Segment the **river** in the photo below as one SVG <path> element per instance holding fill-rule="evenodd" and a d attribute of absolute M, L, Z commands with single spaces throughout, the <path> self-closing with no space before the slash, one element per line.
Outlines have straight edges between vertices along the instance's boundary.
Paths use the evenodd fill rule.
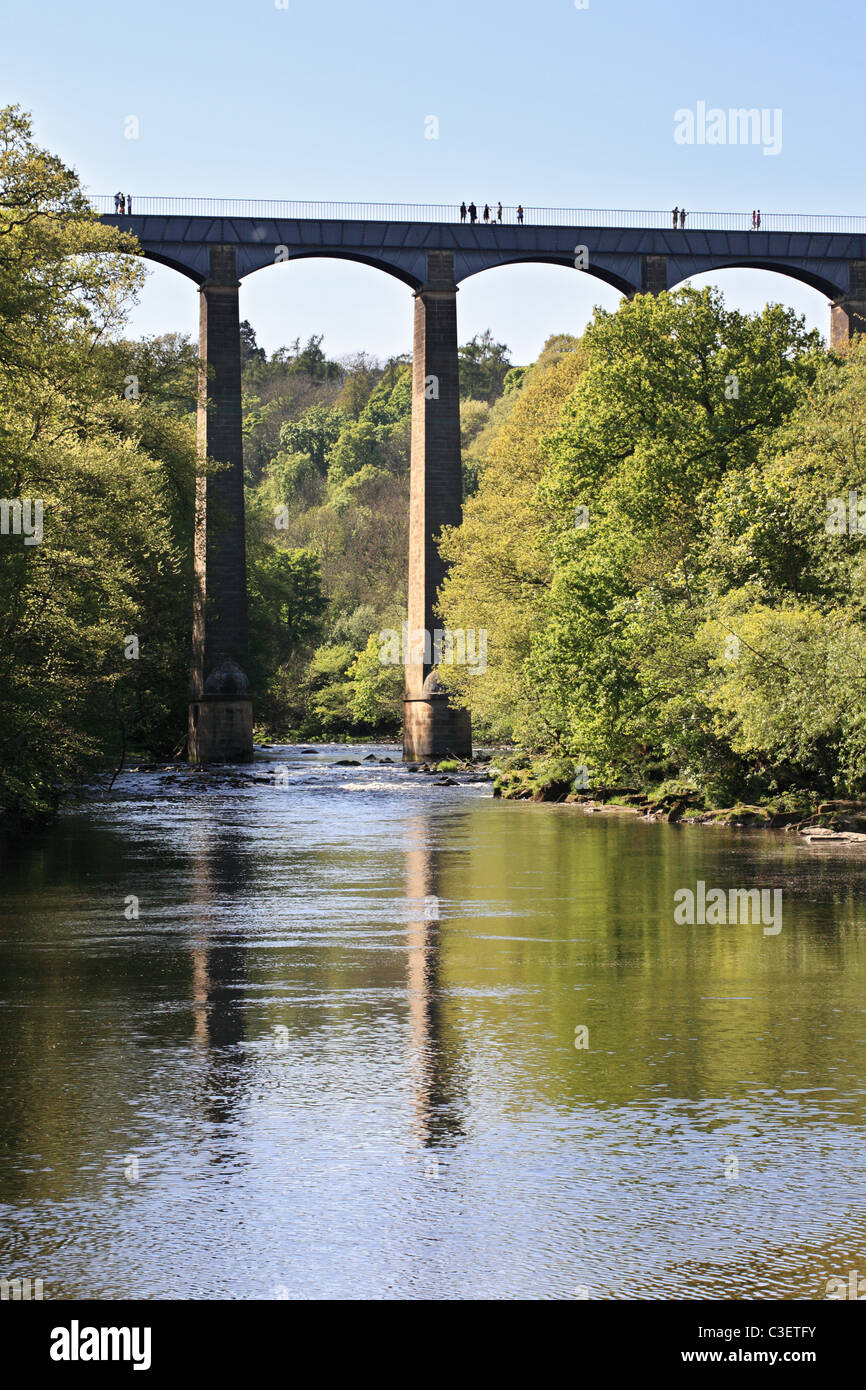
<path fill-rule="evenodd" d="M 54 825 L 5 851 L 0 909 L 0 1276 L 43 1278 L 46 1298 L 824 1299 L 827 1279 L 865 1270 L 866 858 L 844 845 L 805 846 L 792 834 L 646 823 L 632 816 L 495 800 L 484 781 L 451 786 L 402 767 L 396 747 L 259 750 L 253 771 L 132 771 L 67 805 Z M 677 925 L 673 894 L 697 884 L 781 889 L 785 915 L 777 934 L 756 925 Z"/>

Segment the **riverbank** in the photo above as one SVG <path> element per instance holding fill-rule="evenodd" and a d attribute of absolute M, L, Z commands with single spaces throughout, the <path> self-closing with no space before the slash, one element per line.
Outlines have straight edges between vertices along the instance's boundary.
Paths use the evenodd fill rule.
<path fill-rule="evenodd" d="M 808 841 L 827 840 L 866 845 L 866 801 L 853 799 L 821 799 L 818 793 L 790 793 L 762 804 L 737 803 L 726 807 L 709 806 L 699 791 L 684 784 L 664 783 L 644 788 L 612 785 L 582 788 L 573 763 L 565 758 L 533 762 L 519 755 L 491 768 L 495 798 L 571 804 L 586 812 L 613 811 L 637 815 L 644 820 L 730 828 L 747 827 L 798 832 Z"/>

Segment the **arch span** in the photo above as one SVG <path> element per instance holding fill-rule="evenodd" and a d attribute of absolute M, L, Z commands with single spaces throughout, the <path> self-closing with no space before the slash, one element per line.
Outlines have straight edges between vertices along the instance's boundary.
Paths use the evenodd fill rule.
<path fill-rule="evenodd" d="M 323 335 L 328 357 L 339 357 L 361 349 L 384 360 L 410 351 L 412 340 L 412 292 L 403 281 L 393 276 L 384 276 L 364 262 L 343 258 L 307 257 L 264 267 L 240 281 L 241 316 L 255 325 L 258 342 L 270 351 L 299 337 L 303 342 L 313 335 Z"/>
<path fill-rule="evenodd" d="M 835 283 L 826 276 L 807 266 L 788 263 L 781 261 L 738 258 L 715 262 L 690 271 L 671 283 L 669 287 L 673 289 L 699 275 L 712 275 L 719 272 L 730 270 L 758 271 L 782 276 L 798 281 L 824 295 L 830 302 L 847 294 L 847 288 Z"/>
<path fill-rule="evenodd" d="M 204 283 L 206 277 L 192 269 L 183 263 L 164 253 L 142 248 L 143 258 L 154 263 L 175 271 L 198 286 Z"/>
<path fill-rule="evenodd" d="M 711 270 L 697 272 L 678 283 L 689 284 L 699 290 L 710 286 L 722 293 L 728 308 L 750 315 L 761 313 L 767 304 L 779 304 L 804 317 L 808 327 L 817 331 L 826 339 L 832 335 L 835 300 L 828 300 L 826 283 L 815 285 L 807 277 L 786 275 L 775 266 L 757 266 L 742 263 L 735 265 L 724 265 Z"/>
<path fill-rule="evenodd" d="M 339 248 L 302 248 L 294 250 L 289 249 L 289 254 L 280 260 L 271 254 L 266 258 L 259 259 L 254 255 L 247 254 L 239 258 L 241 265 L 247 264 L 240 272 L 241 279 L 248 279 L 258 271 L 281 264 L 288 265 L 305 260 L 335 260 L 351 262 L 367 266 L 399 281 L 414 291 L 420 289 L 423 281 L 419 276 L 378 256 L 356 250 L 346 250 Z M 258 261 L 252 265 L 249 261 Z"/>
<path fill-rule="evenodd" d="M 501 269 L 516 265 L 538 265 L 555 266 L 574 271 L 582 275 L 588 275 L 603 282 L 627 297 L 637 292 L 640 287 L 622 274 L 596 261 L 590 256 L 588 264 L 584 267 L 575 266 L 575 256 L 545 253 L 529 253 L 503 257 L 494 263 L 476 266 L 457 276 L 458 284 L 464 284 L 488 271 Z"/>
<path fill-rule="evenodd" d="M 599 277 L 576 273 L 574 265 L 534 260 L 512 262 L 505 266 L 492 268 L 487 274 L 468 277 L 460 283 L 457 308 L 460 341 L 464 342 L 489 329 L 495 340 L 508 346 L 511 362 L 525 365 L 537 359 L 550 337 L 562 334 L 579 337 L 593 317 L 596 306 L 614 313 L 624 298 L 622 290 Z"/>

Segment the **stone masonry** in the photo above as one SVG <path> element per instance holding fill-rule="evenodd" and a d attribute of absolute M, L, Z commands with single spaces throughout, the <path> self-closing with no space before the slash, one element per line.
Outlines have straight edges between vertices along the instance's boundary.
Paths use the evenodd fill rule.
<path fill-rule="evenodd" d="M 849 294 L 831 303 L 831 346 L 839 346 L 855 334 L 866 332 L 866 261 L 851 261 L 849 268 Z"/>
<path fill-rule="evenodd" d="M 248 644 L 238 283 L 234 246 L 213 245 L 210 250 L 210 276 L 200 288 L 200 358 L 204 365 L 199 382 L 198 427 L 198 455 L 225 466 L 202 474 L 197 478 L 195 520 L 195 582 L 188 752 L 191 761 L 245 761 L 252 757 L 252 710 L 248 674 Z"/>
<path fill-rule="evenodd" d="M 433 611 L 446 568 L 438 550 L 437 537 L 443 526 L 459 526 L 462 516 L 462 485 L 456 301 L 453 254 L 447 251 L 430 251 L 427 257 L 427 280 L 415 296 L 411 454 L 408 617 L 410 648 L 405 667 L 404 757 L 408 760 L 436 757 L 471 755 L 471 732 L 468 712 L 454 708 L 439 685 L 431 660 L 425 662 L 423 650 L 412 651 L 412 634 L 428 632 L 432 648 L 434 630 L 442 624 Z"/>

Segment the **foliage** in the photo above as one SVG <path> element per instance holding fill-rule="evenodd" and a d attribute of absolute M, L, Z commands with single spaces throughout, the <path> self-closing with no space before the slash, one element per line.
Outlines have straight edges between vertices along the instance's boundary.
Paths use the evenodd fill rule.
<path fill-rule="evenodd" d="M 488 445 L 477 497 L 467 505 L 463 525 L 444 542 L 453 567 L 440 604 L 448 627 L 488 627 L 488 670 L 483 676 L 449 667 L 442 677 L 471 708 L 477 724 L 534 750 L 573 757 L 599 779 L 646 785 L 654 766 L 717 802 L 796 795 L 799 790 L 852 795 L 866 790 L 866 764 L 861 753 L 866 706 L 862 532 L 827 526 L 838 500 L 865 496 L 866 350 L 861 339 L 843 353 L 828 353 L 793 313 L 773 304 L 754 316 L 727 310 L 718 292 L 687 290 L 624 302 L 615 315 L 598 311 L 578 350 L 570 343 L 554 368 L 531 367 L 516 389 L 517 403 Z"/>
<path fill-rule="evenodd" d="M 483 334 L 476 334 L 470 341 L 459 348 L 460 391 L 462 397 L 475 400 L 483 400 L 491 403 L 502 393 L 505 380 L 511 367 L 507 345 L 495 342 L 490 331 L 486 329 Z"/>
<path fill-rule="evenodd" d="M 0 534 L 0 688 L 0 812 L 17 821 L 47 812 L 61 787 L 134 745 L 169 753 L 183 724 L 190 602 L 189 548 L 194 469 L 194 433 L 186 417 L 189 358 L 171 339 L 130 346 L 117 340 L 125 309 L 143 280 L 135 242 L 96 221 L 72 172 L 34 143 L 28 118 L 17 107 L 0 110 L 0 495 L 8 502 L 42 503 L 42 541 L 27 545 L 23 534 Z M 138 398 L 129 388 L 138 376 Z"/>
<path fill-rule="evenodd" d="M 441 678 L 470 709 L 477 727 L 496 737 L 536 740 L 539 703 L 527 666 L 532 635 L 539 621 L 551 576 L 550 563 L 541 542 L 539 521 L 533 522 L 533 500 L 545 470 L 544 438 L 556 427 L 583 368 L 584 358 L 576 350 L 551 365 L 539 365 L 528 372 L 507 416 L 486 452 L 478 493 L 466 502 L 462 527 L 446 531 L 441 549 L 452 566 L 440 606 L 450 628 L 487 630 L 488 650 L 496 654 L 483 677 L 457 665 L 442 667 Z"/>

